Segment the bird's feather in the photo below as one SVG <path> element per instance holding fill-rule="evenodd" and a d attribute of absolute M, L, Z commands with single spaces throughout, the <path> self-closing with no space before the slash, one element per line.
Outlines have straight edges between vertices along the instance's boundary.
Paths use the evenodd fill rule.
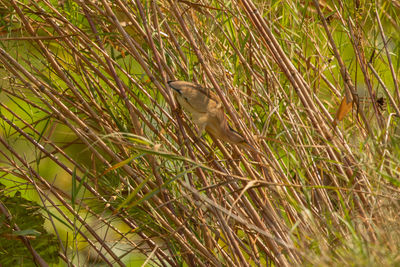
<path fill-rule="evenodd" d="M 224 141 L 236 144 L 243 144 L 247 143 L 244 137 L 230 127 L 221 102 L 218 96 L 209 89 L 193 83 L 182 81 L 169 81 L 168 83 L 171 88 L 176 92 L 175 95 L 179 103 L 184 109 L 192 114 L 193 121 L 196 123 L 199 128 L 200 132 L 204 129 L 213 136 Z"/>

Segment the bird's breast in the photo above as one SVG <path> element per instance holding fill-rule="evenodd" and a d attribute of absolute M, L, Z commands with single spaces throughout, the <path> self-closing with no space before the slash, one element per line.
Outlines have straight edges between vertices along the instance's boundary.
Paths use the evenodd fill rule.
<path fill-rule="evenodd" d="M 194 108 L 190 103 L 187 98 L 183 97 L 185 96 L 177 95 L 176 97 L 178 101 L 178 102 L 182 107 L 184 110 L 194 115 L 197 113 L 199 113 L 199 111 Z"/>

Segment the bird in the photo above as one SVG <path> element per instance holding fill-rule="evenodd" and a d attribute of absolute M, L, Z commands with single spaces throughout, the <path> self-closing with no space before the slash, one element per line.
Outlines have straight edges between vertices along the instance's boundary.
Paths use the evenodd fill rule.
<path fill-rule="evenodd" d="M 198 126 L 198 130 L 197 134 L 200 139 L 205 129 L 206 133 L 207 132 L 215 138 L 229 143 L 246 147 L 251 147 L 242 135 L 233 129 L 229 124 L 222 104 L 218 96 L 208 88 L 205 88 L 200 85 L 189 82 L 176 80 L 178 81 L 167 81 L 168 85 L 172 89 L 177 100 L 183 109 L 190 113 L 194 123 Z"/>

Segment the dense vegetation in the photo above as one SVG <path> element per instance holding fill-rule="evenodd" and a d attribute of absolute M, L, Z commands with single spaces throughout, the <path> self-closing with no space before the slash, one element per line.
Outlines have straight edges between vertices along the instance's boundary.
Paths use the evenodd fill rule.
<path fill-rule="evenodd" d="M 349 265 L 362 266 L 399 264 L 400 234 L 399 202 L 400 170 L 400 94 L 399 87 L 400 3 L 396 1 L 330 1 L 304 0 L 270 1 L 168 0 L 162 1 L 52 0 L 34 1 L 0 0 L 0 87 L 0 193 L 0 257 L 25 266 L 56 264 L 53 253 L 58 250 L 59 265 L 80 266 L 99 264 L 113 266 L 240 266 Z M 192 81 L 212 89 L 219 96 L 231 124 L 258 152 L 250 151 L 213 139 L 208 133 L 197 139 L 197 130 L 188 113 L 179 108 L 167 83 L 170 79 Z M 6 242 L 18 242 L 18 249 L 10 249 Z"/>

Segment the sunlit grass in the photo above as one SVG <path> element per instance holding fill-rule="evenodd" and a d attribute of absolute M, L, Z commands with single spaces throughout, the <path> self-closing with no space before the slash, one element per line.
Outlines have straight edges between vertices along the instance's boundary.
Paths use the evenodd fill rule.
<path fill-rule="evenodd" d="M 170 1 L 123 1 L 107 2 L 43 1 L 37 2 L 0 0 L 0 60 L 3 64 L 0 99 L 0 173 L 7 195 L 17 190 L 42 205 L 47 227 L 57 235 L 61 244 L 60 258 L 65 264 L 86 265 L 95 264 L 140 266 L 145 262 L 152 265 L 217 266 L 281 266 L 394 265 L 399 263 L 399 141 L 398 114 L 400 97 L 398 93 L 399 4 L 386 1 L 369 2 L 321 1 Z M 260 153 L 253 153 L 219 141 L 206 134 L 198 140 L 190 115 L 179 109 L 166 82 L 175 79 L 192 81 L 211 88 L 220 96 L 230 123 Z M 348 98 L 353 101 L 353 105 L 340 105 Z"/>

